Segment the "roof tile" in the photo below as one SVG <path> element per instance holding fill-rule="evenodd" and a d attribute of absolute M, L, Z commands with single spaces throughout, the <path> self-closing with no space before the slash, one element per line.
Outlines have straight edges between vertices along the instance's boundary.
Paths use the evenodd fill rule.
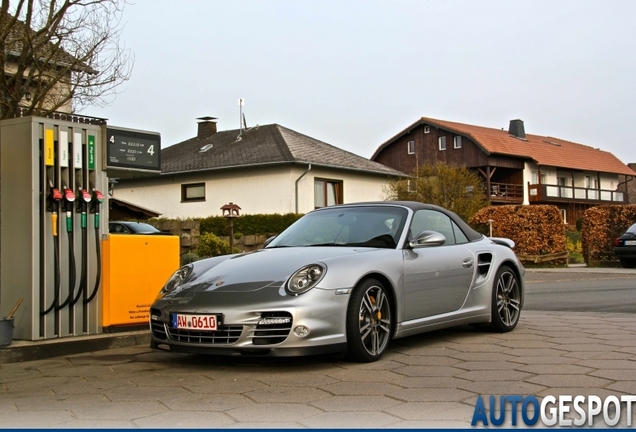
<path fill-rule="evenodd" d="M 163 149 L 161 154 L 162 164 L 162 174 L 167 174 L 201 170 L 209 170 L 281 163 L 309 163 L 322 166 L 393 176 L 400 176 L 404 173 L 310 137 L 276 124 L 270 124 L 242 131 L 236 130 L 222 131 L 204 139 L 193 138 Z M 213 145 L 206 151 L 200 152 L 202 148 L 209 144 Z M 240 131 L 241 139 L 237 140 Z"/>

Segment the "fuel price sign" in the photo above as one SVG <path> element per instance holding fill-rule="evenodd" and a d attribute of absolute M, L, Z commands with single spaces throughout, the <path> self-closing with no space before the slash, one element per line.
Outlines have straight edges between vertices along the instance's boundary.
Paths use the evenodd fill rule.
<path fill-rule="evenodd" d="M 161 171 L 161 165 L 160 158 L 161 148 L 160 135 L 157 133 L 127 129 L 108 126 L 106 130 L 106 168 L 127 168 L 128 170 Z"/>

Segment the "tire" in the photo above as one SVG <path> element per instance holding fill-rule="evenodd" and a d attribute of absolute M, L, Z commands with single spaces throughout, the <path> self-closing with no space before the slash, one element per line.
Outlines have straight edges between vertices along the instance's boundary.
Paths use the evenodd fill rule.
<path fill-rule="evenodd" d="M 359 362 L 373 362 L 379 360 L 386 350 L 393 333 L 392 308 L 391 299 L 382 283 L 374 279 L 368 279 L 361 282 L 352 292 L 347 311 L 346 326 L 348 353 L 350 359 Z"/>
<path fill-rule="evenodd" d="M 508 332 L 514 329 L 518 323 L 521 311 L 521 289 L 517 275 L 510 267 L 503 265 L 497 272 L 493 286 L 492 301 L 492 315 L 491 330 L 499 332 Z"/>
<path fill-rule="evenodd" d="M 622 267 L 627 268 L 632 268 L 636 267 L 636 259 L 632 258 L 620 258 L 620 263 Z"/>

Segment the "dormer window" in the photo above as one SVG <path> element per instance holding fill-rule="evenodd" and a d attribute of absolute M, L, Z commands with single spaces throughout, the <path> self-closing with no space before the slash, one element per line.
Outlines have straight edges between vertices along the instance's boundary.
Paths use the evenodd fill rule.
<path fill-rule="evenodd" d="M 202 153 L 207 151 L 213 147 L 213 144 L 207 144 L 200 148 L 199 152 Z"/>

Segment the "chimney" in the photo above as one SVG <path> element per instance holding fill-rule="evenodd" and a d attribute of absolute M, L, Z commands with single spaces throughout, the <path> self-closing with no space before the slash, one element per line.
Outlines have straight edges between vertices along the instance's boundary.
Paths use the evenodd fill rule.
<path fill-rule="evenodd" d="M 217 126 L 216 122 L 217 118 L 207 116 L 203 117 L 197 118 L 197 120 L 202 120 L 198 122 L 197 139 L 204 139 L 209 137 L 217 133 Z"/>
<path fill-rule="evenodd" d="M 509 127 L 509 134 L 518 138 L 524 139 L 526 138 L 523 120 L 517 119 L 513 120 L 510 120 Z"/>

